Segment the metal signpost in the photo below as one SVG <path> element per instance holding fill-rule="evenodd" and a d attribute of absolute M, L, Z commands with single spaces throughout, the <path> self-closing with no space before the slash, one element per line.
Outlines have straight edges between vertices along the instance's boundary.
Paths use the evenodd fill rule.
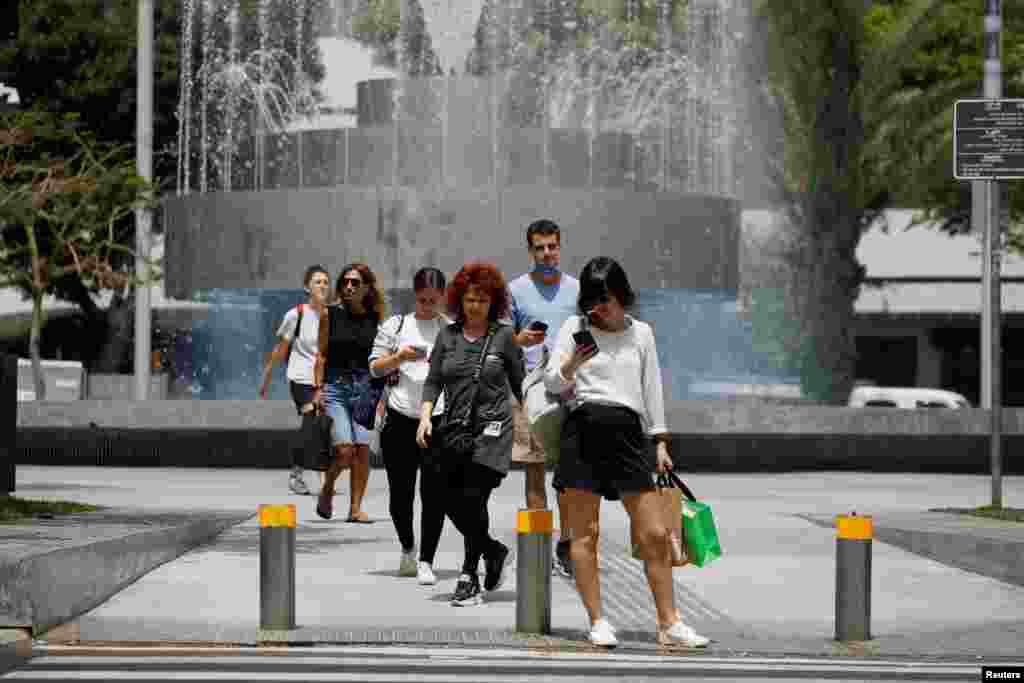
<path fill-rule="evenodd" d="M 992 507 L 1002 508 L 1001 415 L 1001 291 L 1000 282 L 1001 220 L 999 180 L 1024 178 L 1024 100 L 1002 99 L 1001 66 L 1001 0 L 988 0 L 985 21 L 986 47 L 984 66 L 984 99 L 957 101 L 954 108 L 954 177 L 972 182 L 972 226 L 983 228 L 983 281 L 981 337 L 982 407 L 989 410 L 992 487 Z"/>
<path fill-rule="evenodd" d="M 152 156 L 153 136 L 154 40 L 154 0 L 139 0 L 138 9 L 137 117 L 136 161 L 138 174 L 148 182 L 153 180 Z M 135 273 L 137 278 L 146 278 L 141 284 L 136 285 L 135 295 L 134 354 L 135 400 L 144 400 L 148 398 L 150 380 L 151 348 L 151 307 L 148 262 L 150 255 L 150 231 L 152 220 L 152 209 L 141 206 L 135 209 L 136 225 L 136 246 Z"/>

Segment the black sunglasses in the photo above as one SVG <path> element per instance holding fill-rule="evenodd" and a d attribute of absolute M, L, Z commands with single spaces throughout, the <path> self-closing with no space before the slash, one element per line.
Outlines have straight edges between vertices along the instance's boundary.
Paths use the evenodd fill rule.
<path fill-rule="evenodd" d="M 363 281 L 359 278 L 343 278 L 343 285 L 350 285 L 357 288 L 363 285 Z"/>
<path fill-rule="evenodd" d="M 598 305 L 609 303 L 611 299 L 610 295 L 606 292 L 587 299 L 583 302 L 581 306 L 584 310 L 588 310 Z"/>

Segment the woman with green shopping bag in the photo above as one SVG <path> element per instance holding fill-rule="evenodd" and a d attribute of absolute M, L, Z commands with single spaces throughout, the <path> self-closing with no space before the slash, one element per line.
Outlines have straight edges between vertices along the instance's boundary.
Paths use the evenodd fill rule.
<path fill-rule="evenodd" d="M 671 554 L 663 507 L 651 473 L 672 470 L 661 377 L 653 331 L 649 325 L 625 313 L 636 299 L 623 268 L 612 258 L 598 257 L 587 263 L 580 274 L 579 315 L 571 316 L 561 328 L 544 378 L 549 392 L 560 394 L 574 390 L 562 433 L 559 459 L 553 486 L 565 497 L 572 537 L 571 556 L 576 567 L 575 582 L 590 619 L 588 638 L 593 644 L 606 647 L 618 645 L 615 630 L 602 615 L 597 552 L 601 499 L 622 500 L 638 542 L 657 611 L 657 641 L 662 644 L 704 647 L 709 641 L 682 622 L 674 604 Z M 648 438 L 657 439 L 656 462 L 650 461 Z"/>

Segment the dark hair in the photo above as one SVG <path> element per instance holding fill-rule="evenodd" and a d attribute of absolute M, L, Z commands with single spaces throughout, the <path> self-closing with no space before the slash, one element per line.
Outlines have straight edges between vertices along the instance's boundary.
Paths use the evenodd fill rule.
<path fill-rule="evenodd" d="M 625 271 L 618 262 L 611 258 L 601 256 L 594 258 L 587 262 L 580 274 L 580 292 L 578 300 L 578 306 L 580 313 L 585 313 L 602 299 L 610 291 L 625 309 L 631 307 L 635 301 L 635 295 L 628 281 Z"/>
<path fill-rule="evenodd" d="M 542 235 L 546 236 L 553 235 L 557 237 L 560 245 L 561 240 L 560 227 L 554 221 L 547 219 L 540 219 L 531 223 L 527 228 L 526 235 L 527 246 L 533 248 L 533 237 L 536 235 Z"/>
<path fill-rule="evenodd" d="M 450 315 L 457 321 L 464 321 L 465 317 L 462 305 L 462 299 L 471 286 L 478 286 L 492 298 L 488 318 L 493 322 L 510 314 L 510 302 L 507 286 L 504 278 L 500 271 L 494 264 L 487 262 L 472 262 L 464 266 L 456 275 L 447 290 L 447 306 Z"/>
<path fill-rule="evenodd" d="M 442 271 L 436 268 L 430 267 L 425 267 L 417 271 L 413 279 L 413 283 L 414 291 L 418 292 L 424 289 L 433 289 L 444 290 L 446 286 L 446 279 Z"/>
<path fill-rule="evenodd" d="M 312 265 L 306 269 L 303 279 L 303 286 L 308 288 L 314 275 L 322 273 L 329 277 L 329 272 L 323 266 L 316 264 L 317 265 Z"/>
<path fill-rule="evenodd" d="M 360 263 L 350 263 L 340 270 L 336 283 L 336 297 L 340 297 L 344 283 L 344 278 L 347 273 L 354 270 L 358 272 L 361 278 L 369 287 L 364 299 L 363 303 L 367 310 L 375 314 L 379 324 L 387 315 L 387 304 L 374 274 L 366 264 Z"/>

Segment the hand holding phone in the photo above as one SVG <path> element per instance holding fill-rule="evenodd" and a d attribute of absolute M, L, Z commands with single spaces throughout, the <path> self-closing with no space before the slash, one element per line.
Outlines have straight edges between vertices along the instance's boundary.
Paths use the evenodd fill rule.
<path fill-rule="evenodd" d="M 592 334 L 589 330 L 582 330 L 573 334 L 573 338 L 577 348 L 592 346 L 595 352 L 598 350 L 597 343 Z"/>
<path fill-rule="evenodd" d="M 423 359 L 427 357 L 427 347 L 425 346 L 414 345 L 413 348 L 416 353 L 417 359 Z"/>

